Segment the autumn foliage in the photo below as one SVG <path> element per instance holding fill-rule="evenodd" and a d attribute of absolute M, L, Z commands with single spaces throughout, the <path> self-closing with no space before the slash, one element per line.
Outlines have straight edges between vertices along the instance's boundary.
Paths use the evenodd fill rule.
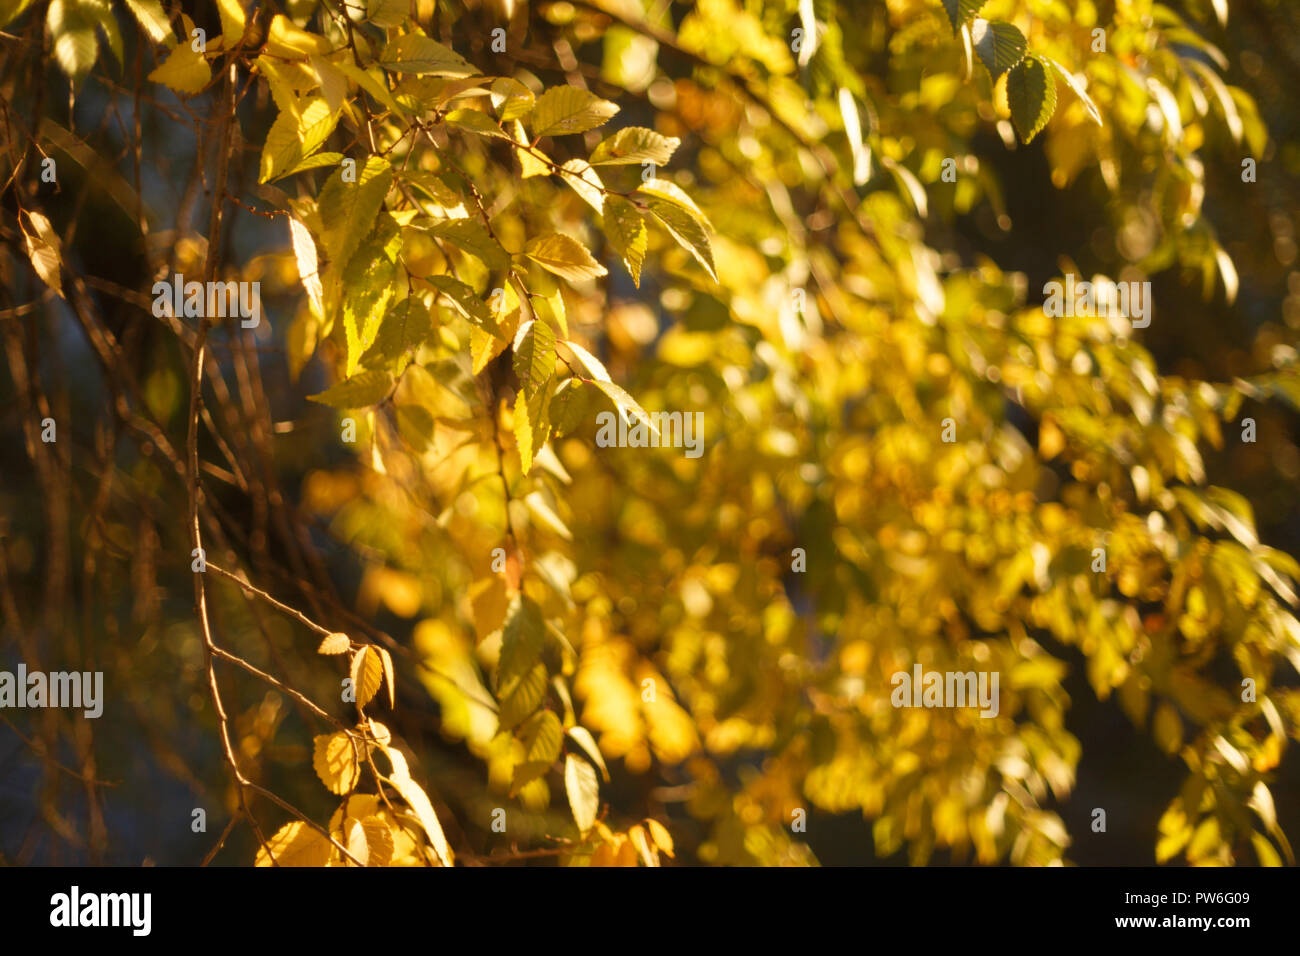
<path fill-rule="evenodd" d="M 1228 83 L 1219 5 L 1010 0 L 587 2 L 16 0 L 0 3 L 4 146 L 0 423 L 9 442 L 0 494 L 1 655 L 107 674 L 104 729 L 52 712 L 21 727 L 59 854 L 288 865 L 444 865 L 522 860 L 578 865 L 817 863 L 815 829 L 833 817 L 862 820 L 861 858 L 1057 864 L 1097 833 L 1065 823 L 1087 747 L 1148 747 L 1178 779 L 1141 851 L 1154 862 L 1293 863 L 1274 793 L 1300 722 L 1300 563 L 1261 535 L 1250 499 L 1219 480 L 1244 435 L 1244 403 L 1298 403 L 1293 329 L 1222 382 L 1170 372 L 1123 315 L 1048 314 L 1039 288 L 1046 279 L 1157 280 L 1152 333 L 1190 319 L 1161 296 L 1190 275 L 1203 306 L 1230 309 L 1244 286 L 1206 201 L 1207 168 L 1237 172 L 1269 154 L 1269 137 L 1250 91 Z M 997 712 L 891 704 L 894 675 L 914 670 L 999 674 Z M 203 807 L 221 837 L 113 830 L 114 806 L 166 776 L 178 807 Z M 155 282 L 258 283 L 261 321 L 211 313 L 209 295 L 156 308 Z M 1008 156 L 1040 163 L 1048 202 L 1021 228 Z M 1125 714 L 1123 741 L 1072 724 L 1072 693 Z M 672 413 L 701 414 L 703 454 L 688 457 L 667 432 Z M 1031 278 L 1001 243 L 1009 234 L 1049 258 Z M 621 418 L 628 448 L 596 440 L 602 412 Z M 1104 809 L 1122 815 L 1126 782 L 1112 779 Z"/>

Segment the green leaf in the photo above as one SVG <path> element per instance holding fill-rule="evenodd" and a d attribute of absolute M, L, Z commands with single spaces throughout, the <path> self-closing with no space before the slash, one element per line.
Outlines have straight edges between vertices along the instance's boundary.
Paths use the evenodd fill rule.
<path fill-rule="evenodd" d="M 394 382 L 393 376 L 386 371 L 378 370 L 367 370 L 334 385 L 320 393 L 308 396 L 309 400 L 340 409 L 360 409 L 378 404 L 384 400 L 392 390 Z"/>
<path fill-rule="evenodd" d="M 481 135 L 503 139 L 510 140 L 509 135 L 487 114 L 482 111 L 466 108 L 449 111 L 444 117 L 444 122 L 456 127 Z"/>
<path fill-rule="evenodd" d="M 1043 60 L 1031 54 L 1013 69 L 1007 79 L 1007 97 L 1012 119 L 1019 133 L 1022 142 L 1028 144 L 1044 128 L 1055 111 L 1057 96 L 1054 76 Z"/>
<path fill-rule="evenodd" d="M 388 28 L 401 26 L 410 13 L 411 7 L 409 0 L 368 0 L 365 4 L 365 17 L 367 21 L 381 27 Z"/>
<path fill-rule="evenodd" d="M 620 110 L 616 104 L 600 98 L 586 90 L 567 85 L 550 88 L 537 98 L 531 116 L 531 124 L 534 137 L 551 136 L 580 133 L 600 126 Z"/>
<path fill-rule="evenodd" d="M 576 282 L 605 275 L 607 271 L 580 242 L 568 236 L 553 233 L 533 238 L 525 245 L 524 254 L 547 270 L 571 282 Z"/>
<path fill-rule="evenodd" d="M 341 267 L 345 265 L 370 230 L 392 183 L 393 173 L 387 161 L 381 156 L 369 156 L 364 165 L 355 169 L 355 182 L 343 182 L 343 169 L 338 170 L 329 177 L 321 191 L 318 204 L 322 225 L 321 240 L 331 260 Z"/>
<path fill-rule="evenodd" d="M 599 807 L 599 785 L 596 771 L 589 762 L 571 754 L 566 756 L 565 767 L 565 780 L 566 792 L 573 816 L 580 832 L 585 834 L 594 825 Z"/>
<path fill-rule="evenodd" d="M 639 127 L 629 127 L 620 130 L 600 143 L 591 154 L 589 162 L 594 166 L 605 165 L 633 165 L 648 162 L 658 165 L 667 164 L 680 143 L 677 137 L 666 137 L 650 129 Z"/>
<path fill-rule="evenodd" d="M 288 174 L 321 146 L 335 128 L 337 117 L 323 98 L 314 98 L 302 104 L 299 112 L 282 111 L 270 129 L 261 155 L 259 171 L 259 183 L 264 183 Z"/>
<path fill-rule="evenodd" d="M 556 337 L 554 329 L 544 320 L 530 320 L 519 327 L 514 343 L 513 366 L 526 394 L 531 396 L 544 386 L 554 373 L 556 357 Z"/>
<path fill-rule="evenodd" d="M 444 275 L 427 276 L 426 281 L 449 299 L 457 310 L 474 325 L 500 337 L 501 331 L 487 305 L 469 286 L 453 277 Z"/>
<path fill-rule="evenodd" d="M 533 109 L 536 99 L 534 93 L 518 81 L 508 77 L 494 79 L 490 86 L 492 106 L 497 110 L 500 122 L 505 123 L 527 115 Z"/>
<path fill-rule="evenodd" d="M 512 792 L 516 792 L 527 783 L 544 775 L 556 761 L 560 753 L 563 736 L 563 730 L 559 719 L 551 710 L 537 712 L 521 729 L 520 736 L 525 752 L 525 760 L 515 767 L 511 788 Z"/>
<path fill-rule="evenodd" d="M 328 166 L 336 166 L 345 158 L 343 154 L 332 152 L 314 153 L 300 162 L 292 168 L 279 175 L 277 179 L 286 177 L 311 170 Z"/>
<path fill-rule="evenodd" d="M 560 334 L 568 336 L 568 328 L 566 312 L 563 296 L 557 283 L 556 291 L 544 296 L 534 296 L 530 299 L 535 315 L 540 319 L 545 319 L 554 327 L 558 327 Z"/>
<path fill-rule="evenodd" d="M 54 58 L 64 73 L 72 82 L 74 89 L 78 88 L 95 63 L 97 56 L 97 44 L 94 21 L 77 0 L 51 0 L 47 13 L 46 24 L 51 39 Z M 152 73 L 150 79 L 156 79 Z"/>
<path fill-rule="evenodd" d="M 349 263 L 343 274 L 344 290 L 343 315 L 346 349 L 346 374 L 350 376 L 359 368 L 361 355 L 373 345 L 387 307 L 397 293 L 396 282 L 397 268 L 395 260 L 401 245 L 401 236 L 389 217 L 384 218 L 376 235 L 360 247 Z M 385 221 L 390 228 L 384 229 Z"/>
<path fill-rule="evenodd" d="M 467 77 L 479 74 L 478 70 L 449 48 L 425 36 L 418 34 L 409 34 L 398 38 L 386 46 L 379 60 L 381 66 L 389 70 L 413 74 L 449 77 Z"/>
<path fill-rule="evenodd" d="M 641 270 L 648 243 L 648 234 L 642 214 L 633 203 L 618 196 L 610 195 L 605 198 L 603 224 L 604 232 L 611 246 L 623 261 L 638 289 Z"/>
<path fill-rule="evenodd" d="M 510 685 L 527 674 L 539 660 L 546 636 L 545 622 L 541 610 L 533 600 L 527 597 L 516 597 L 508 610 L 494 684 L 495 689 Z"/>
<path fill-rule="evenodd" d="M 374 98 L 378 102 L 397 115 L 405 115 L 409 113 L 397 100 L 393 95 L 382 78 L 377 78 L 368 71 L 360 69 L 344 58 L 335 63 L 330 63 L 333 67 L 341 72 Z"/>
<path fill-rule="evenodd" d="M 544 696 L 547 683 L 547 672 L 543 663 L 537 663 L 521 677 L 503 687 L 498 716 L 500 729 L 509 730 L 516 726 L 536 711 Z"/>
<path fill-rule="evenodd" d="M 581 423 L 586 413 L 588 402 L 588 391 L 583 382 L 570 377 L 557 390 L 550 405 L 550 411 L 554 428 L 557 434 L 562 436 L 573 432 Z"/>
<path fill-rule="evenodd" d="M 483 224 L 477 220 L 465 219 L 433 221 L 426 226 L 429 233 L 476 257 L 491 270 L 498 271 L 505 270 L 509 265 L 509 257 L 501 246 L 491 235 Z"/>
<path fill-rule="evenodd" d="M 954 35 L 959 31 L 962 24 L 968 23 L 985 4 L 988 0 L 942 0 L 944 10 L 953 29 Z"/>
<path fill-rule="evenodd" d="M 698 210 L 693 211 L 676 202 L 638 191 L 635 195 L 642 200 L 645 206 L 667 230 L 676 242 L 690 252 L 716 282 L 717 278 L 708 231 L 707 221 Z"/>
<path fill-rule="evenodd" d="M 1022 33 L 1014 25 L 1003 22 L 993 22 L 977 17 L 971 27 L 972 40 L 976 51 L 995 80 L 1020 62 L 1026 54 L 1027 42 Z"/>
<path fill-rule="evenodd" d="M 390 309 L 383 319 L 373 344 L 362 356 L 360 364 L 364 367 L 376 367 L 382 364 L 395 362 L 430 339 L 434 331 L 432 318 L 428 308 L 416 296 L 408 296 Z"/>

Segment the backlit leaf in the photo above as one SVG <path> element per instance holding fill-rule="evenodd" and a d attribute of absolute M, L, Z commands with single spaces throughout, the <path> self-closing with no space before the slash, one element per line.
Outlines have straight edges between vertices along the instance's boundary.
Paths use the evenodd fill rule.
<path fill-rule="evenodd" d="M 567 85 L 550 88 L 537 98 L 530 119 L 533 137 L 553 136 L 580 133 L 601 125 L 618 112 L 619 108 L 616 104 L 602 99 L 586 90 Z"/>
<path fill-rule="evenodd" d="M 350 638 L 345 633 L 336 632 L 328 635 L 322 640 L 318 648 L 318 653 L 325 655 L 335 655 L 347 652 L 350 648 Z"/>
<path fill-rule="evenodd" d="M 971 34 L 976 52 L 995 80 L 1016 65 L 1024 58 L 1027 46 L 1024 35 L 1012 24 L 976 18 L 971 25 Z"/>
<path fill-rule="evenodd" d="M 526 245 L 523 254 L 547 270 L 572 282 L 577 282 L 605 275 L 607 271 L 580 242 L 565 235 L 554 233 L 533 238 Z"/>
<path fill-rule="evenodd" d="M 319 778 L 331 792 L 342 795 L 354 789 L 361 780 L 361 758 L 364 745 L 354 741 L 346 732 L 327 734 L 314 737 L 313 766 Z"/>
<path fill-rule="evenodd" d="M 647 162 L 657 165 L 666 165 L 681 142 L 678 138 L 664 136 L 652 130 L 640 127 L 628 127 L 620 130 L 600 143 L 590 155 L 589 161 L 592 166 L 640 164 Z"/>
<path fill-rule="evenodd" d="M 580 832 L 585 834 L 594 825 L 599 807 L 599 788 L 596 771 L 587 761 L 573 755 L 567 755 L 565 763 L 565 779 L 566 793 L 575 822 Z"/>
<path fill-rule="evenodd" d="M 531 320 L 520 326 L 514 342 L 514 354 L 513 367 L 526 393 L 531 396 L 554 374 L 556 355 L 556 339 L 555 332 L 548 322 L 541 320 Z"/>
<path fill-rule="evenodd" d="M 351 378 L 338 383 L 320 393 L 308 396 L 310 400 L 339 409 L 359 409 L 377 404 L 385 399 L 392 391 L 394 380 L 390 373 L 380 370 L 361 371 Z"/>
<path fill-rule="evenodd" d="M 125 4 L 146 34 L 155 44 L 162 43 L 174 37 L 168 17 L 158 0 L 125 0 Z"/>
<path fill-rule="evenodd" d="M 397 38 L 386 46 L 380 57 L 380 64 L 386 69 L 412 74 L 451 77 L 467 77 L 477 74 L 478 70 L 449 48 L 425 36 L 417 34 L 409 34 Z"/>
<path fill-rule="evenodd" d="M 294 821 L 284 825 L 268 839 L 266 845 L 258 849 L 255 866 L 268 867 L 275 865 L 283 867 L 324 867 L 335 850 L 330 842 L 319 832 L 303 821 Z"/>
<path fill-rule="evenodd" d="M 605 198 L 603 223 L 605 234 L 614 250 L 623 261 L 638 288 L 641 270 L 648 243 L 648 236 L 643 217 L 634 204 L 618 196 L 610 195 Z"/>
<path fill-rule="evenodd" d="M 375 697 L 384 681 L 384 666 L 377 648 L 370 645 L 364 645 L 354 655 L 351 662 L 351 675 L 358 708 L 363 707 Z"/>
<path fill-rule="evenodd" d="M 1031 54 L 1011 71 L 1007 80 L 1007 97 L 1012 119 L 1023 143 L 1030 143 L 1045 126 L 1055 110 L 1057 96 L 1054 74 L 1041 59 Z"/>

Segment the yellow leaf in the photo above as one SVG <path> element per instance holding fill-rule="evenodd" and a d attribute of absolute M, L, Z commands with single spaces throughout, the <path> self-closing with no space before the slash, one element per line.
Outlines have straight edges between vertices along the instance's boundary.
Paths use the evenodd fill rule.
<path fill-rule="evenodd" d="M 1153 733 L 1157 743 L 1165 753 L 1170 754 L 1176 753 L 1182 743 L 1183 731 L 1182 721 L 1174 707 L 1167 703 L 1162 703 L 1156 710 L 1153 723 Z"/>
<path fill-rule="evenodd" d="M 211 81 L 211 70 L 203 54 L 194 50 L 189 42 L 180 42 L 172 50 L 165 61 L 147 76 L 150 81 L 162 83 L 178 93 L 185 95 L 193 95 L 203 89 Z"/>
<path fill-rule="evenodd" d="M 563 164 L 559 174 L 591 208 L 600 214 L 604 196 L 603 184 L 594 168 L 582 159 L 570 159 Z"/>
<path fill-rule="evenodd" d="M 656 846 L 670 857 L 674 857 L 673 840 L 667 828 L 657 820 L 649 819 L 646 822 L 650 835 Z"/>
<path fill-rule="evenodd" d="M 325 655 L 336 655 L 346 652 L 350 646 L 350 640 L 346 634 L 340 632 L 336 632 L 326 636 L 322 641 L 318 648 L 318 653 Z"/>
<path fill-rule="evenodd" d="M 606 275 L 607 271 L 580 242 L 562 234 L 549 234 L 533 238 L 525 245 L 524 254 L 547 270 L 572 282 Z"/>
<path fill-rule="evenodd" d="M 645 830 L 639 825 L 635 825 L 628 830 L 629 841 L 647 867 L 659 867 L 659 861 L 656 849 L 651 844 Z"/>
<path fill-rule="evenodd" d="M 55 60 L 66 75 L 72 80 L 74 87 L 78 87 L 95 63 L 98 51 L 94 21 L 89 10 L 73 0 L 52 0 L 47 10 L 46 23 L 51 42 L 51 49 Z"/>
<path fill-rule="evenodd" d="M 372 700 L 380 688 L 383 681 L 384 670 L 382 662 L 376 648 L 370 645 L 365 645 L 353 657 L 351 665 L 351 676 L 358 708 L 363 707 Z"/>
<path fill-rule="evenodd" d="M 29 212 L 28 216 L 34 230 L 34 235 L 22 226 L 21 217 L 18 221 L 23 234 L 25 249 L 34 269 L 43 282 L 63 298 L 61 283 L 61 240 L 46 217 L 38 212 Z"/>
<path fill-rule="evenodd" d="M 523 124 L 516 119 L 510 123 L 510 128 L 515 152 L 520 164 L 521 178 L 527 178 L 546 175 L 550 172 L 550 167 L 534 151 L 522 147 L 529 145 L 524 129 Z"/>
<path fill-rule="evenodd" d="M 535 712 L 544 697 L 547 684 L 547 672 L 544 663 L 537 663 L 532 669 L 503 688 L 498 715 L 498 721 L 502 731 L 513 728 Z"/>
<path fill-rule="evenodd" d="M 380 64 L 387 70 L 420 75 L 460 78 L 478 75 L 478 70 L 449 48 L 423 35 L 414 33 L 398 37 L 387 45 L 380 57 Z"/>
<path fill-rule="evenodd" d="M 275 864 L 284 867 L 324 867 L 329 861 L 333 847 L 323 835 L 303 821 L 294 821 L 283 826 L 268 840 L 266 846 L 259 848 L 254 866 L 266 867 Z"/>
<path fill-rule="evenodd" d="M 508 599 L 506 583 L 501 575 L 493 574 L 489 577 L 478 580 L 470 585 L 469 594 L 477 640 L 480 641 L 501 628 L 504 622 L 508 604 Z"/>
<path fill-rule="evenodd" d="M 319 275 L 318 255 L 315 243 L 307 227 L 295 218 L 289 217 L 290 234 L 297 270 L 313 313 L 319 318 L 324 317 L 323 285 Z"/>
<path fill-rule="evenodd" d="M 368 731 L 369 738 L 373 740 L 374 744 L 378 746 L 382 749 L 386 748 L 392 743 L 392 734 L 388 727 L 384 724 L 373 719 L 368 719 L 365 727 Z"/>
<path fill-rule="evenodd" d="M 603 757 L 592 734 L 584 726 L 576 725 L 567 730 L 568 735 L 577 743 L 600 770 L 603 779 L 609 782 L 609 774 Z"/>
<path fill-rule="evenodd" d="M 363 818 L 360 822 L 365 834 L 368 856 L 368 866 L 387 867 L 394 857 L 395 841 L 393 831 L 383 816 L 371 815 Z"/>
<path fill-rule="evenodd" d="M 397 750 L 385 749 L 385 753 L 393 764 L 393 773 L 389 781 L 415 813 L 427 835 L 431 845 L 440 862 L 448 867 L 454 863 L 454 857 L 431 803 L 424 791 L 410 776 L 409 768 L 403 755 Z"/>
<path fill-rule="evenodd" d="M 638 288 L 642 263 L 647 249 L 648 235 L 644 220 L 634 204 L 620 197 L 612 196 L 605 197 L 603 208 L 604 231 L 613 249 L 621 258 Z"/>
<path fill-rule="evenodd" d="M 348 793 L 356 787 L 361 777 L 360 752 L 363 745 L 355 741 L 346 733 L 341 731 L 332 734 L 315 736 L 314 741 L 313 766 L 319 778 L 331 792 L 341 795 Z"/>
<path fill-rule="evenodd" d="M 368 845 L 364 828 L 359 820 L 349 817 L 343 823 L 344 844 L 352 857 L 362 866 L 368 865 L 369 859 Z M 345 866 L 358 865 L 345 857 Z"/>
<path fill-rule="evenodd" d="M 385 648 L 379 647 L 377 649 L 382 661 L 383 671 L 385 683 L 387 684 L 390 702 L 390 709 L 395 709 L 395 682 L 393 662 L 390 654 Z"/>
<path fill-rule="evenodd" d="M 571 754 L 566 757 L 565 766 L 565 778 L 566 792 L 574 818 L 580 832 L 585 834 L 595 822 L 598 809 L 599 791 L 597 774 L 595 768 L 585 760 Z"/>
<path fill-rule="evenodd" d="M 615 865 L 619 867 L 636 867 L 638 860 L 637 851 L 633 844 L 630 840 L 625 840 L 620 844 Z"/>
<path fill-rule="evenodd" d="M 265 52 L 273 56 L 285 59 L 302 59 L 314 53 L 325 53 L 329 51 L 329 43 L 324 37 L 310 33 L 296 26 L 282 14 L 278 14 L 271 20 Z"/>
<path fill-rule="evenodd" d="M 238 43 L 244 34 L 246 18 L 245 13 L 237 0 L 216 0 L 222 28 L 222 33 L 225 49 L 231 49 Z"/>
<path fill-rule="evenodd" d="M 522 470 L 525 475 L 531 470 L 533 452 L 532 443 L 532 430 L 528 414 L 528 405 L 521 390 L 516 397 L 514 412 L 514 431 Z"/>
<path fill-rule="evenodd" d="M 570 134 L 583 132 L 601 125 L 620 110 L 615 103 L 604 100 L 585 90 L 571 86 L 559 86 L 549 89 L 537 98 L 530 118 L 534 136 L 538 137 Z"/>
<path fill-rule="evenodd" d="M 160 3 L 156 0 L 126 0 L 126 5 L 145 32 L 154 43 L 161 43 L 173 39 L 173 32 L 168 18 Z"/>

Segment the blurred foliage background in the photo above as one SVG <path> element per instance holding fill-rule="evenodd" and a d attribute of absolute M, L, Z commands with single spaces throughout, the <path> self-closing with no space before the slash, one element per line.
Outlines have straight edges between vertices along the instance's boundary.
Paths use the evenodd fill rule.
<path fill-rule="evenodd" d="M 425 790 L 458 862 L 753 864 L 1289 864 L 1300 815 L 1297 553 L 1300 119 L 1290 92 L 1300 56 L 1300 8 L 1288 1 L 810 0 L 182 3 L 6 0 L 0 4 L 0 241 L 0 668 L 104 670 L 107 704 L 99 721 L 58 710 L 0 712 L 0 860 L 24 863 L 250 863 L 262 840 L 251 826 L 225 827 L 246 804 L 266 835 L 293 818 L 269 791 L 324 827 L 338 805 L 338 776 L 313 771 L 313 738 L 354 713 L 338 692 L 348 661 L 316 653 L 321 628 L 392 653 L 397 699 L 368 704 Z M 260 283 L 265 320 L 256 330 L 153 314 L 152 283 L 176 273 Z M 640 410 L 704 412 L 705 453 L 596 446 L 595 413 L 611 406 L 608 373 Z M 1124 319 L 1045 316 L 1041 289 L 1067 274 L 1153 283 L 1151 327 L 1133 333 Z M 1001 712 L 892 708 L 890 677 L 919 663 L 928 670 L 997 670 Z M 308 618 L 294 617 L 209 570 L 201 586 L 216 642 L 278 683 L 208 654 L 195 606 L 186 439 L 196 434 L 207 557 Z M 556 87 L 618 106 L 606 124 L 546 125 L 537 111 Z M 657 169 L 598 163 L 602 140 L 628 126 L 652 130 Z M 572 237 L 595 257 L 553 270 L 522 253 L 550 232 Z M 384 184 L 364 218 L 337 167 L 342 156 Z M 257 792 L 234 783 L 209 687 L 209 667 L 219 679 L 234 758 Z M 203 401 L 190 407 L 194 345 L 207 337 Z M 434 66 L 412 67 L 406 37 L 438 40 Z M 532 366 L 540 326 L 514 334 L 530 317 L 563 343 Z M 429 860 L 416 841 L 384 859 Z M 201 53 L 184 44 L 195 25 L 212 38 Z M 326 829 L 351 847 L 344 811 Z"/>

